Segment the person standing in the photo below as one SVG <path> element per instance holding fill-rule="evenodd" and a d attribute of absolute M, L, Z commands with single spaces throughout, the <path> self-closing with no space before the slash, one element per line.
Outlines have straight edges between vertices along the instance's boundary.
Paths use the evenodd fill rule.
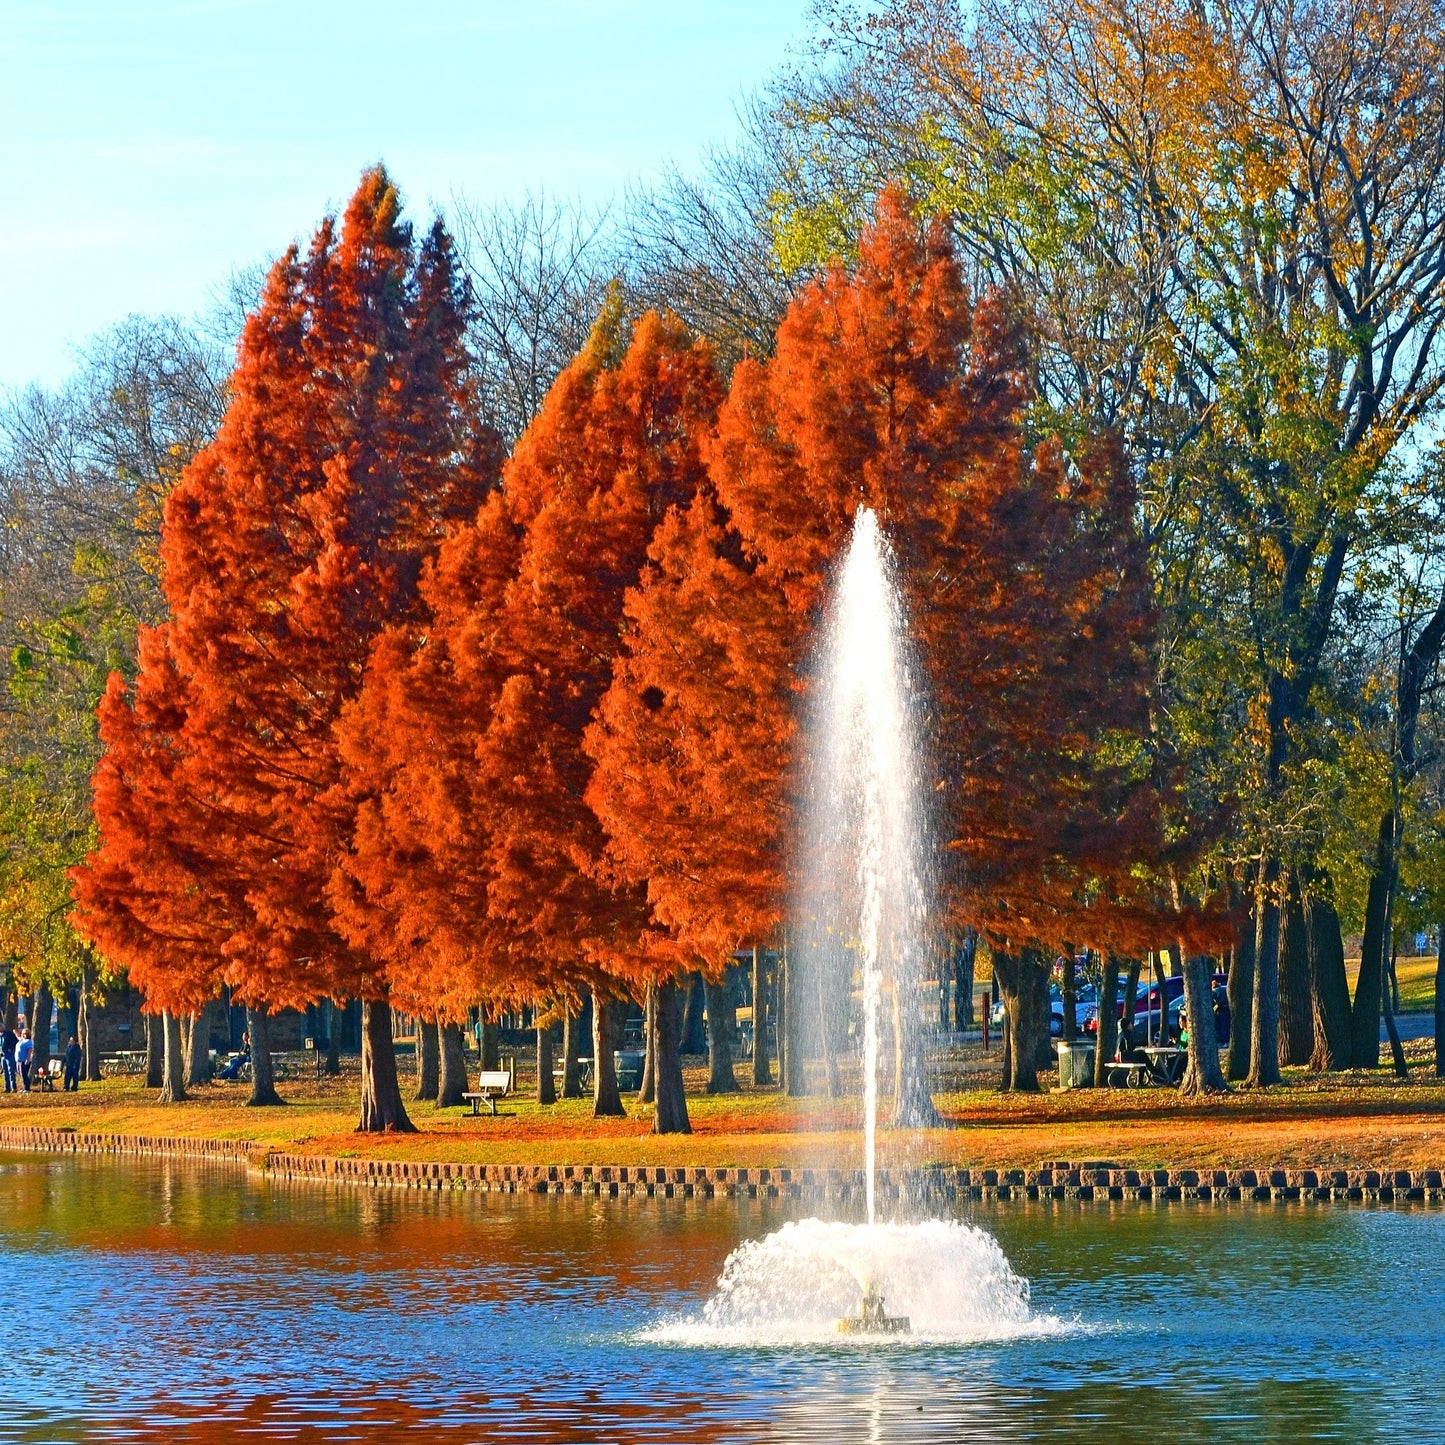
<path fill-rule="evenodd" d="M 16 1048 L 16 1060 L 22 1092 L 30 1092 L 30 1072 L 34 1045 L 27 1029 L 22 1028 Z"/>
<path fill-rule="evenodd" d="M 12 1027 L 7 1023 L 0 1037 L 0 1068 L 3 1068 L 4 1091 L 8 1093 L 16 1091 L 16 1051 L 18 1043 L 18 1037 Z"/>
<path fill-rule="evenodd" d="M 63 1056 L 63 1091 L 78 1091 L 78 1087 L 82 1061 L 82 1052 L 76 1036 L 71 1035 Z"/>

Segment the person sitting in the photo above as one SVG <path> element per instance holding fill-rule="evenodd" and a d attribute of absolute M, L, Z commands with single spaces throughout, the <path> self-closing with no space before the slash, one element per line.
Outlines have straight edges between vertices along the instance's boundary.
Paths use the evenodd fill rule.
<path fill-rule="evenodd" d="M 237 1081 L 241 1076 L 242 1072 L 251 1060 L 249 1034 L 243 1033 L 240 1052 L 232 1054 L 224 1065 L 218 1070 L 216 1078 L 227 1081 Z"/>
<path fill-rule="evenodd" d="M 1147 1063 L 1147 1057 L 1136 1044 L 1127 1020 L 1121 1020 L 1118 1029 L 1118 1040 L 1116 1050 L 1116 1058 L 1117 1062 L 1136 1063 Z"/>

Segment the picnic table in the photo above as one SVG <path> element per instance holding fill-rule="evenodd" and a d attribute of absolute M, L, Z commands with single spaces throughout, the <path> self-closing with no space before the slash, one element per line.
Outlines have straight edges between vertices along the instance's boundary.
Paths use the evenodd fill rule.
<path fill-rule="evenodd" d="M 1183 1071 L 1187 1051 L 1178 1047 L 1146 1045 L 1134 1051 L 1143 1057 L 1110 1061 L 1105 1065 L 1109 1085 L 1125 1087 L 1177 1086 Z"/>
<path fill-rule="evenodd" d="M 1151 1070 L 1157 1082 L 1162 1085 L 1171 1086 L 1179 1084 L 1187 1057 L 1187 1050 L 1174 1046 L 1146 1046 L 1141 1049 L 1149 1061 Z"/>
<path fill-rule="evenodd" d="M 579 1087 L 586 1093 L 593 1088 L 593 1059 L 589 1056 L 579 1056 L 577 1062 Z M 566 1069 L 565 1062 L 553 1065 L 554 1079 L 559 1090 L 564 1081 Z"/>
<path fill-rule="evenodd" d="M 144 1072 L 147 1054 L 143 1051 L 118 1051 L 102 1055 L 100 1061 L 104 1072 L 111 1075 L 123 1074 L 132 1075 Z"/>

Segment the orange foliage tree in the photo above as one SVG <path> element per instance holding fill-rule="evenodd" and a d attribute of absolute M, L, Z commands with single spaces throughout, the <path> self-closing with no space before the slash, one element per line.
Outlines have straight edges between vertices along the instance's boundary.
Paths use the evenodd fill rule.
<path fill-rule="evenodd" d="M 129 699 L 121 676 L 112 674 L 98 709 L 98 727 L 104 750 L 92 782 L 93 806 L 105 843 L 73 875 L 74 923 L 144 994 L 148 1010 L 165 1014 L 165 1052 L 162 1099 L 172 1100 L 185 1094 L 179 1044 L 179 1016 L 199 1012 L 216 993 L 221 979 L 221 948 L 242 900 L 222 893 L 225 880 L 210 879 L 206 865 L 212 821 L 185 781 L 186 760 L 181 741 L 188 717 L 187 690 L 170 654 L 168 626 L 140 631 L 138 677 Z"/>
<path fill-rule="evenodd" d="M 348 873 L 354 887 L 348 926 L 388 953 L 406 989 L 444 1011 L 477 996 L 527 998 L 594 987 L 598 1110 L 618 1109 L 604 997 L 615 989 L 667 978 L 679 964 L 666 934 L 652 925 L 643 890 L 614 878 L 605 866 L 603 831 L 584 798 L 593 767 L 581 744 L 618 652 L 623 596 L 639 576 L 653 532 L 670 508 L 690 502 L 705 478 L 700 449 L 722 395 L 711 352 L 669 317 L 643 316 L 625 347 L 615 303 L 604 313 L 585 351 L 558 379 L 505 469 L 502 493 L 445 544 L 422 590 L 432 609 L 424 628 L 388 640 L 344 729 L 359 768 L 368 752 L 378 791 L 363 809 Z M 679 1066 L 672 1111 L 659 1107 L 659 1127 L 686 1126 Z"/>
<path fill-rule="evenodd" d="M 794 634 L 780 593 L 761 585 L 710 485 L 687 508 L 672 511 L 656 532 L 644 578 L 626 599 L 625 648 L 585 744 L 597 765 L 586 796 L 608 834 L 608 852 L 619 875 L 644 886 L 656 920 L 710 973 L 747 941 L 768 942 L 783 921 L 789 810 L 786 769 L 797 711 Z"/>
<path fill-rule="evenodd" d="M 1128 866 L 1159 851 L 1159 813 L 1144 748 L 1151 623 L 1124 473 L 1109 447 L 1027 449 L 1021 429 L 1027 390 L 1022 342 L 1000 303 L 970 304 L 945 230 L 918 227 L 901 195 L 887 193 L 851 271 L 837 264 L 796 299 L 780 327 L 774 358 L 738 366 L 711 451 L 714 491 L 660 531 L 646 578 L 628 600 L 628 647 L 589 744 L 600 765 L 591 792 L 620 872 L 646 882 L 659 917 L 701 952 L 720 950 L 781 916 L 798 712 L 827 580 L 859 505 L 874 509 L 894 545 L 932 701 L 937 793 L 950 846 L 940 866 L 951 923 L 985 927 L 1003 958 L 1118 933 L 1146 913 Z M 904 1120 L 930 1117 L 920 1060 L 900 1058 L 898 1112 Z M 1015 1010 L 1019 1065 L 1011 1084 L 1031 1087 L 1036 1017 Z"/>
<path fill-rule="evenodd" d="M 209 888 L 243 903 L 224 917 L 224 974 L 242 996 L 284 1006 L 358 995 L 363 1001 L 362 1129 L 410 1128 L 397 1087 L 384 968 L 336 929 L 328 887 L 352 834 L 361 784 L 343 766 L 335 729 L 342 707 L 358 692 L 370 647 L 388 623 L 416 614 L 419 574 L 449 523 L 472 515 L 497 480 L 497 438 L 475 421 L 463 337 L 466 297 L 446 232 L 438 222 L 418 243 L 402 218 L 397 191 L 380 167 L 366 173 L 339 226 L 326 219 L 304 256 L 294 247 L 276 263 L 242 335 L 227 414 L 213 443 L 197 456 L 167 504 L 161 549 L 175 674 L 183 681 L 187 711 L 178 736 L 186 788 L 209 817 L 208 844 L 196 867 Z M 126 847 L 123 821 L 103 818 L 96 867 Z"/>

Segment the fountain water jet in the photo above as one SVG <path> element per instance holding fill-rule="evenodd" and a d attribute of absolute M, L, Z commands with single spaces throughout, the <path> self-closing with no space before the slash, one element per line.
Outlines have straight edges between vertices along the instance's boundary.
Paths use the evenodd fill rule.
<path fill-rule="evenodd" d="M 1060 1322 L 1030 1312 L 1028 1283 L 1013 1272 L 997 1243 L 983 1231 L 956 1221 L 879 1222 L 876 1184 L 881 1004 L 886 982 L 893 986 L 896 1085 L 903 1122 L 928 1099 L 919 1039 L 905 1035 L 915 1019 L 920 966 L 932 931 L 932 846 L 920 774 L 919 713 L 904 612 L 885 539 L 873 512 L 859 508 L 848 552 L 840 565 L 819 658 L 808 732 L 801 854 L 804 878 L 796 937 L 798 953 L 825 994 L 850 996 L 855 969 L 861 975 L 863 1083 L 867 1224 L 802 1219 L 734 1250 L 701 1317 L 670 1322 L 649 1333 L 653 1338 L 682 1343 L 809 1343 L 827 1338 L 977 1340 L 1053 1331 Z M 900 1313 L 885 1314 L 884 1295 Z"/>
<path fill-rule="evenodd" d="M 846 996 L 855 958 L 861 979 L 864 1160 L 867 1219 L 877 1222 L 877 1141 L 882 1003 L 886 981 L 894 990 L 895 1081 L 898 1122 L 912 1124 L 931 1114 L 916 1033 L 917 991 L 922 958 L 930 933 L 932 844 L 919 769 L 921 751 L 906 619 L 888 547 L 874 512 L 863 506 L 856 514 L 850 546 L 839 568 L 823 639 L 806 743 L 807 768 L 800 844 L 803 880 L 799 942 L 810 969 L 832 971 Z"/>

